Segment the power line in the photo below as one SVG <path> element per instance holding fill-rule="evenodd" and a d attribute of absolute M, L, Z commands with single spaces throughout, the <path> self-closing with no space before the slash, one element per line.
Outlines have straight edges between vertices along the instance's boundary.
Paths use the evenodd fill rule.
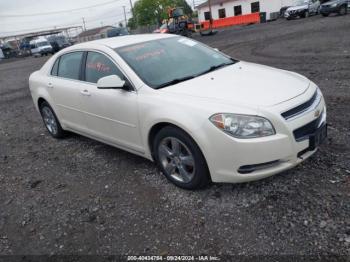
<path fill-rule="evenodd" d="M 6 34 L 6 35 L 15 33 L 19 33 L 23 32 L 24 33 L 32 31 L 41 30 L 50 30 L 54 28 L 55 26 L 50 27 L 48 26 L 46 27 L 42 27 L 30 29 L 26 29 L 14 31 L 9 31 L 1 32 L 2 34 Z M 123 15 L 122 11 L 121 13 L 117 13 L 117 15 L 110 16 L 106 17 L 103 17 L 103 19 L 87 19 L 85 22 L 86 24 L 98 21 L 110 19 L 115 18 L 117 18 Z M 78 22 L 76 23 L 62 24 L 58 26 L 81 26 L 81 22 Z M 130 15 L 131 11 L 130 11 L 125 12 Z M 2 35 L 1 37 L 3 37 Z"/>
<path fill-rule="evenodd" d="M 61 13 L 77 11 L 91 8 L 96 7 L 108 5 L 116 2 L 121 0 L 112 0 L 114 1 L 104 2 L 106 3 L 97 4 L 85 7 L 77 8 L 73 9 L 56 11 L 50 12 L 41 13 L 23 14 L 15 14 L 1 15 L 0 13 L 0 17 L 28 17 L 33 16 L 48 15 L 57 14 Z"/>

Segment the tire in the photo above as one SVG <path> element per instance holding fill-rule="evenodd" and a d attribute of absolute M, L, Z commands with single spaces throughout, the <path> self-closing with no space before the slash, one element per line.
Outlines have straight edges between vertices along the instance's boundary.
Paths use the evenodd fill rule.
<path fill-rule="evenodd" d="M 40 113 L 42 117 L 45 127 L 54 138 L 62 138 L 65 136 L 65 132 L 62 128 L 60 123 L 56 115 L 50 105 L 45 101 L 40 104 Z"/>
<path fill-rule="evenodd" d="M 346 15 L 347 14 L 347 10 L 346 6 L 341 6 L 338 13 L 340 15 Z"/>
<path fill-rule="evenodd" d="M 210 182 L 210 176 L 206 161 L 201 151 L 195 142 L 187 133 L 180 129 L 172 126 L 166 126 L 157 133 L 153 142 L 153 152 L 155 160 L 160 169 L 167 179 L 177 186 L 184 189 L 198 189 L 207 186 Z"/>
<path fill-rule="evenodd" d="M 330 15 L 327 13 L 322 13 L 322 16 L 327 17 Z"/>
<path fill-rule="evenodd" d="M 309 16 L 309 11 L 305 11 L 303 15 L 303 18 L 308 18 Z"/>

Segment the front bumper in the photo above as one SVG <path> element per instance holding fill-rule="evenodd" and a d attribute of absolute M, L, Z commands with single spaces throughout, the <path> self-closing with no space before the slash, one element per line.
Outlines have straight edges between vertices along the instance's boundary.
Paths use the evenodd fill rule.
<path fill-rule="evenodd" d="M 305 12 L 305 10 L 294 10 L 292 11 L 287 11 L 284 13 L 284 17 L 287 18 L 296 18 L 302 16 Z"/>
<path fill-rule="evenodd" d="M 298 141 L 295 138 L 293 131 L 315 120 L 315 111 L 322 112 L 320 126 L 326 125 L 326 109 L 323 96 L 318 104 L 313 110 L 294 119 L 286 120 L 280 115 L 285 109 L 286 103 L 293 104 L 305 100 L 305 97 L 311 97 L 315 89 L 310 87 L 305 94 L 291 101 L 287 102 L 273 108 L 269 108 L 266 112 L 261 111 L 261 115 L 269 119 L 273 124 L 276 130 L 276 134 L 272 136 L 252 139 L 237 139 L 226 134 L 217 128 L 209 122 L 203 129 L 207 131 L 205 137 L 200 139 L 205 145 L 200 145 L 206 158 L 213 182 L 222 182 L 235 183 L 246 182 L 261 179 L 276 174 L 293 167 L 305 160 L 317 151 L 317 147 L 313 148 L 308 137 Z"/>

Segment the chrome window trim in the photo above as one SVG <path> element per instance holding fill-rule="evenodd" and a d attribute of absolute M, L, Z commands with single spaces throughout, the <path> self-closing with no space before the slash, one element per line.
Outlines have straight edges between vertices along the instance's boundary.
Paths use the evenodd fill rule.
<path fill-rule="evenodd" d="M 129 77 L 125 72 L 113 58 L 109 55 L 102 51 L 96 49 L 92 49 L 88 48 L 90 49 L 80 49 L 68 51 L 64 53 L 63 53 L 56 58 L 50 67 L 50 69 L 48 73 L 47 72 L 47 76 L 56 78 L 61 79 L 77 82 L 93 85 L 97 87 L 97 84 L 92 82 L 85 81 L 77 79 L 74 79 L 57 76 L 51 74 L 53 68 L 56 61 L 62 57 L 64 55 L 76 52 L 96 52 L 106 56 L 108 59 L 112 61 L 112 62 L 120 71 L 126 78 L 132 86 L 132 89 L 134 90 L 129 90 L 129 92 L 133 92 L 137 93 L 137 90 L 134 83 L 131 81 Z"/>

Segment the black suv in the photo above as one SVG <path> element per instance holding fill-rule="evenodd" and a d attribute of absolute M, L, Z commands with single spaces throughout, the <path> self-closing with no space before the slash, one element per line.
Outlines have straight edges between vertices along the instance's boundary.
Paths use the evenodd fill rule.
<path fill-rule="evenodd" d="M 343 15 L 347 14 L 349 1 L 347 0 L 331 0 L 321 5 L 320 9 L 320 13 L 324 16 L 327 16 L 332 13 L 337 13 L 341 15 Z"/>

